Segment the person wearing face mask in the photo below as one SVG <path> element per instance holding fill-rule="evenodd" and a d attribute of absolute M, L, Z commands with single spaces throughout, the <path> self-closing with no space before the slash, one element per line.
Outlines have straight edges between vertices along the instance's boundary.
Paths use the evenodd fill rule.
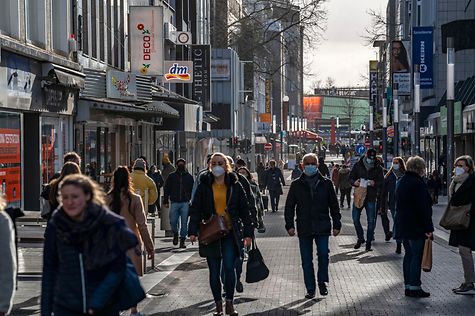
<path fill-rule="evenodd" d="M 377 163 L 376 156 L 376 151 L 373 149 L 368 149 L 367 153 L 354 165 L 350 173 L 350 179 L 353 186 L 358 187 L 362 185 L 367 187 L 366 195 L 362 208 L 357 208 L 354 202 L 353 205 L 352 216 L 357 236 L 357 243 L 355 244 L 354 249 L 359 249 L 363 243 L 365 243 L 363 227 L 362 226 L 360 220 L 362 209 L 365 208 L 367 217 L 367 228 L 366 251 L 372 251 L 371 245 L 374 238 L 374 233 L 377 213 L 376 212 L 376 204 L 378 193 L 382 187 L 384 179 L 382 167 Z"/>
<path fill-rule="evenodd" d="M 453 289 L 454 294 L 471 295 L 475 295 L 475 290 L 474 286 L 475 280 L 475 273 L 474 262 L 472 253 L 475 249 L 475 181 L 474 164 L 473 159 L 469 156 L 465 155 L 456 159 L 454 173 L 449 189 L 449 200 L 451 205 L 458 206 L 467 205 L 471 204 L 470 215 L 470 223 L 468 228 L 464 230 L 451 230 L 449 241 L 450 246 L 458 247 L 461 258 L 464 275 L 464 281 L 460 287 Z"/>
<path fill-rule="evenodd" d="M 191 200 L 194 181 L 193 176 L 185 169 L 186 162 L 184 158 L 179 158 L 176 163 L 177 168 L 176 171 L 170 174 L 165 182 L 164 191 L 164 198 L 163 203 L 166 208 L 170 207 L 170 222 L 173 234 L 173 245 L 177 246 L 179 237 L 180 243 L 179 248 L 186 248 L 185 242 L 188 231 L 188 221 L 189 205 Z"/>
<path fill-rule="evenodd" d="M 317 281 L 320 294 L 324 296 L 328 294 L 327 285 L 329 281 L 328 269 L 329 261 L 329 237 L 333 232 L 333 236 L 337 236 L 340 232 L 341 228 L 341 216 L 337 197 L 331 180 L 323 176 L 318 170 L 318 160 L 315 154 L 311 153 L 305 155 L 303 159 L 304 172 L 300 177 L 291 183 L 285 205 L 285 227 L 289 236 L 295 236 L 295 221 L 297 224 L 297 232 L 304 276 L 304 281 L 307 292 L 305 297 L 312 300 L 315 296 L 316 288 L 315 275 L 313 261 L 313 245 L 315 242 L 317 249 L 318 266 Z"/>
<path fill-rule="evenodd" d="M 235 265 L 236 259 L 243 255 L 242 250 L 243 246 L 241 240 L 243 240 L 246 247 L 251 245 L 253 234 L 253 228 L 248 203 L 244 190 L 225 155 L 221 153 L 214 153 L 211 159 L 209 172 L 202 174 L 190 208 L 189 237 L 192 242 L 199 241 L 200 222 L 209 220 L 211 216 L 216 215 L 224 217 L 229 233 L 216 241 L 206 245 L 199 242 L 199 256 L 206 258 L 209 270 L 209 280 L 212 293 L 216 306 L 216 312 L 212 315 L 219 316 L 223 315 L 222 287 L 224 282 L 226 304 L 225 309 L 226 315 L 239 315 L 234 308 L 234 292 L 236 284 L 236 274 Z M 221 278 L 221 269 L 224 269 L 224 278 Z"/>
<path fill-rule="evenodd" d="M 386 174 L 384 180 L 383 186 L 378 199 L 378 211 L 381 215 L 382 222 L 383 226 L 386 236 L 386 241 L 389 241 L 393 235 L 396 239 L 396 253 L 401 255 L 402 245 L 402 240 L 396 237 L 397 235 L 394 225 L 392 233 L 389 227 L 389 220 L 387 215 L 387 211 L 390 210 L 394 222 L 396 214 L 395 205 L 395 196 L 396 184 L 399 179 L 403 176 L 406 170 L 405 164 L 404 160 L 400 157 L 393 158 L 392 166 Z"/>

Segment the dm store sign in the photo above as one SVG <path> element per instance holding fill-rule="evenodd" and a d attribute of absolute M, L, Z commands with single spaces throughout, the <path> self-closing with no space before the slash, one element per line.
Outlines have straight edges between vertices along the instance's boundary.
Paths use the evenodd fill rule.
<path fill-rule="evenodd" d="M 193 62 L 189 61 L 164 61 L 165 72 L 163 78 L 163 82 L 168 83 L 193 83 Z"/>

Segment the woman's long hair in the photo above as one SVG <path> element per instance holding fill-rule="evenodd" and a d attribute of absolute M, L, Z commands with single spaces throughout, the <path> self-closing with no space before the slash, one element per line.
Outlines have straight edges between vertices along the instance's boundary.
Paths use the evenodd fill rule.
<path fill-rule="evenodd" d="M 121 199 L 122 193 L 125 193 L 130 202 L 131 200 L 131 194 L 133 190 L 130 174 L 128 168 L 125 166 L 119 166 L 114 172 L 113 176 L 112 187 L 108 194 L 108 195 L 112 195 L 112 201 L 109 206 L 112 211 L 120 215 L 121 205 Z"/>
<path fill-rule="evenodd" d="M 64 178 L 69 175 L 76 174 L 81 174 L 81 172 L 80 168 L 76 163 L 72 162 L 66 162 L 63 166 L 61 172 L 60 177 L 51 181 L 50 186 L 50 191 L 49 200 L 51 204 L 55 204 L 58 203 L 58 197 L 59 185 Z"/>
<path fill-rule="evenodd" d="M 394 156 L 393 161 L 394 159 L 398 161 L 400 167 L 399 171 L 404 173 L 406 170 L 406 166 L 403 158 L 398 156 L 399 157 L 395 157 Z M 393 166 L 392 165 L 386 174 L 385 177 L 386 179 L 393 171 Z"/>
<path fill-rule="evenodd" d="M 249 182 L 254 182 L 253 176 L 252 175 L 250 171 L 247 167 L 241 167 L 237 169 L 237 173 L 239 173 L 239 171 L 244 170 L 246 173 L 246 177 L 248 181 L 249 179 Z"/>

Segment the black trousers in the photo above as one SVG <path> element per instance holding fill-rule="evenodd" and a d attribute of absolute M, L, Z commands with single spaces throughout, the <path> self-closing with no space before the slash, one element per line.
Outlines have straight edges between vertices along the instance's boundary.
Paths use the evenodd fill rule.
<path fill-rule="evenodd" d="M 280 197 L 280 193 L 279 195 L 278 191 L 269 191 L 271 206 L 273 212 L 277 210 L 278 208 Z"/>
<path fill-rule="evenodd" d="M 390 232 L 390 224 L 388 216 L 388 212 L 386 211 L 382 211 L 380 215 L 381 216 L 381 220 L 383 228 L 385 235 L 388 235 Z"/>
<path fill-rule="evenodd" d="M 340 206 L 343 207 L 345 196 L 347 199 L 347 204 L 349 208 L 351 204 L 351 188 L 347 189 L 341 189 L 340 202 Z"/>

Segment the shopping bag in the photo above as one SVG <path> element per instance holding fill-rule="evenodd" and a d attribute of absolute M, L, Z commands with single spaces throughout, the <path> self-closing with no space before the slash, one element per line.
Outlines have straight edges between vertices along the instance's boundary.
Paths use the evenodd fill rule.
<path fill-rule="evenodd" d="M 354 203 L 355 207 L 359 209 L 363 208 L 366 197 L 367 191 L 367 189 L 368 188 L 359 186 L 360 187 L 356 187 L 354 191 Z"/>
<path fill-rule="evenodd" d="M 246 283 L 255 283 L 263 280 L 267 278 L 269 274 L 269 270 L 265 263 L 261 253 L 257 246 L 256 242 L 254 237 L 253 239 L 251 248 L 248 253 L 248 257 L 246 275 Z"/>
<path fill-rule="evenodd" d="M 430 272 L 432 268 L 432 240 L 429 238 L 428 237 L 425 241 L 422 260 L 421 267 L 424 272 Z"/>

